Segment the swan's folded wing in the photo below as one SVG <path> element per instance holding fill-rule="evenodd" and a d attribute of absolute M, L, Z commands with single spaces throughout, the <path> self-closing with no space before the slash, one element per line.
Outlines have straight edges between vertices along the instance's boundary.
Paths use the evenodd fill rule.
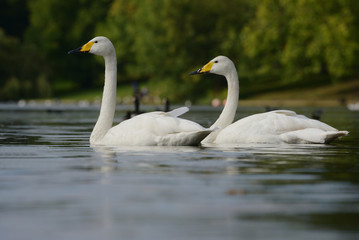
<path fill-rule="evenodd" d="M 166 113 L 167 114 L 170 116 L 175 117 L 176 117 L 180 116 L 189 111 L 189 108 L 187 107 L 179 107 L 181 108 L 177 108 L 171 111 Z"/>
<path fill-rule="evenodd" d="M 158 111 L 146 113 L 148 115 L 152 115 L 152 116 L 157 118 L 158 117 L 165 117 L 165 116 L 169 117 L 173 117 L 175 118 L 180 116 L 189 111 L 189 108 L 187 107 L 180 107 L 168 112 Z"/>
<path fill-rule="evenodd" d="M 274 113 L 281 114 L 289 116 L 295 116 L 297 115 L 296 112 L 288 110 L 274 110 L 267 113 Z"/>
<path fill-rule="evenodd" d="M 182 132 L 169 134 L 162 136 L 158 136 L 157 139 L 157 145 L 162 146 L 198 146 L 204 138 L 208 136 L 212 131 L 211 129 L 206 129 L 204 130 L 188 132 Z"/>
<path fill-rule="evenodd" d="M 202 139 L 206 137 L 213 129 L 207 129 L 196 123 L 185 119 L 171 116 L 169 114 L 162 112 L 151 112 L 135 116 L 136 117 L 124 121 L 110 129 L 105 136 L 102 141 L 103 144 L 110 145 L 124 146 L 125 145 L 129 146 L 132 145 L 142 146 L 161 145 L 198 145 Z M 188 108 L 184 107 L 177 111 L 177 114 L 183 112 Z"/>

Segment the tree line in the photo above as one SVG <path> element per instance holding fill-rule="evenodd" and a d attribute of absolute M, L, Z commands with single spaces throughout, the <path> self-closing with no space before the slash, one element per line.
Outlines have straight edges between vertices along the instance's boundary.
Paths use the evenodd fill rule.
<path fill-rule="evenodd" d="M 358 73 L 359 27 L 359 6 L 355 0 L 225 0 L 165 0 L 82 0 L 76 1 L 50 0 L 3 0 L 0 5 L 0 100 L 15 100 L 21 98 L 36 98 L 55 97 L 69 92 L 100 87 L 103 83 L 103 62 L 101 58 L 68 56 L 67 51 L 83 44 L 95 36 L 102 35 L 111 38 L 117 51 L 119 84 L 135 82 L 146 84 L 155 96 L 169 97 L 175 101 L 189 99 L 195 100 L 226 88 L 226 82 L 207 81 L 197 77 L 189 77 L 188 73 L 204 64 L 217 55 L 225 55 L 231 58 L 236 64 L 242 87 L 249 89 L 240 96 L 247 97 L 251 94 L 288 84 L 308 85 L 314 82 L 323 82 L 327 84 L 357 77 Z"/>

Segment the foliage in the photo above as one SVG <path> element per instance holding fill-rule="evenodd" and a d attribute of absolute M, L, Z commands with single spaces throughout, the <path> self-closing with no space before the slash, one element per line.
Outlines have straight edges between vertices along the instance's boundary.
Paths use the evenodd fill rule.
<path fill-rule="evenodd" d="M 1 64 L 0 71 L 0 100 L 10 100 L 22 98 L 49 97 L 51 93 L 51 91 L 46 74 L 40 72 L 44 69 L 42 65 L 43 61 L 37 54 L 34 48 L 26 44 L 22 44 L 18 38 L 5 35 L 4 31 L 0 28 L 0 60 Z M 46 88 L 47 91 L 39 90 L 39 87 Z"/>
<path fill-rule="evenodd" d="M 293 82 L 299 84 L 318 79 L 330 79 L 335 82 L 358 76 L 358 34 L 356 30 L 359 23 L 359 8 L 355 0 L 333 0 L 329 1 L 301 0 L 200 0 L 196 1 L 184 0 L 180 1 L 174 0 L 161 1 L 155 0 L 84 0 L 74 1 L 52 0 L 4 0 L 0 5 L 0 100 L 55 96 L 70 91 L 87 88 L 98 88 L 103 82 L 103 60 L 99 58 L 80 56 L 68 56 L 67 51 L 81 45 L 96 35 L 105 35 L 112 40 L 117 51 L 119 81 L 125 83 L 136 82 L 149 86 L 152 94 L 157 96 L 170 97 L 172 101 L 195 100 L 226 88 L 225 80 L 214 77 L 206 77 L 212 80 L 199 80 L 204 77 L 189 77 L 188 72 L 196 69 L 217 55 L 226 55 L 232 59 L 238 67 L 242 87 L 262 84 L 260 88 L 252 87 L 253 91 L 265 91 L 268 87 Z M 70 89 L 57 86 L 70 86 Z"/>
<path fill-rule="evenodd" d="M 354 2 L 342 0 L 331 1 L 299 0 L 294 1 L 278 0 L 274 1 L 268 0 L 263 0 L 258 5 L 255 17 L 248 24 L 244 29 L 242 33 L 246 38 L 244 50 L 249 59 L 255 68 L 253 70 L 259 75 L 271 75 L 279 77 L 287 81 L 298 81 L 316 75 L 325 75 L 335 80 L 354 75 L 354 68 L 358 51 L 358 45 L 356 33 L 356 26 L 354 22 L 357 13 L 353 11 L 353 6 Z"/>
<path fill-rule="evenodd" d="M 104 0 L 100 1 L 82 0 L 78 1 L 46 0 L 30 0 L 28 4 L 30 12 L 30 25 L 26 32 L 26 41 L 36 46 L 40 54 L 48 60 L 48 64 L 51 71 L 51 77 L 56 81 L 63 81 L 69 79 L 76 79 L 79 88 L 89 88 L 98 81 L 100 69 L 92 58 L 84 58 L 80 64 L 77 57 L 70 57 L 66 54 L 69 50 L 75 48 L 84 43 L 93 37 L 93 33 L 97 23 L 104 18 L 110 1 Z"/>
<path fill-rule="evenodd" d="M 187 0 L 179 1 L 171 0 L 167 1 L 141 0 L 128 1 L 124 0 L 115 0 L 110 9 L 105 22 L 98 27 L 97 33 L 103 33 L 113 39 L 116 47 L 121 68 L 120 73 L 126 79 L 151 81 L 157 85 L 158 93 L 175 99 L 194 98 L 201 96 L 196 93 L 211 86 L 210 82 L 199 82 L 188 76 L 188 72 L 209 60 L 216 55 L 223 54 L 230 56 L 235 60 L 236 56 L 233 51 L 238 51 L 240 43 L 239 38 L 235 33 L 240 31 L 244 21 L 238 14 L 246 5 L 245 1 L 207 1 L 203 0 L 193 1 Z"/>

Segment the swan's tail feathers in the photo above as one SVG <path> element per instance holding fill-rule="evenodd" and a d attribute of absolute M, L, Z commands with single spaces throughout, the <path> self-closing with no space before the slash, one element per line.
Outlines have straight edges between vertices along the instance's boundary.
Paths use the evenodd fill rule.
<path fill-rule="evenodd" d="M 181 108 L 177 108 L 167 113 L 168 114 L 173 117 L 177 117 L 180 116 L 189 111 L 189 108 L 187 107 L 179 107 Z"/>
<path fill-rule="evenodd" d="M 323 144 L 327 144 L 336 139 L 342 136 L 348 135 L 348 131 L 325 131 L 321 129 L 311 128 L 306 128 L 308 129 L 303 129 L 295 131 L 284 133 L 280 135 L 280 139 L 284 142 L 292 144 L 299 143 L 304 143 Z"/>
<path fill-rule="evenodd" d="M 340 138 L 340 137 L 348 135 L 350 133 L 347 131 L 331 131 L 330 133 L 329 131 L 325 138 L 325 143 L 327 144 L 338 138 Z"/>
<path fill-rule="evenodd" d="M 169 134 L 165 136 L 160 137 L 160 139 L 158 139 L 158 145 L 167 146 L 198 146 L 202 140 L 210 134 L 213 130 L 211 129 L 205 129 L 200 131 L 184 132 Z"/>

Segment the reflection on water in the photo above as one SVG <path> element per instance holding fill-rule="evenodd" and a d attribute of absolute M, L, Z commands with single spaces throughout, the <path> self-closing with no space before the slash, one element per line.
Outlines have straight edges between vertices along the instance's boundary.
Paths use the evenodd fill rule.
<path fill-rule="evenodd" d="M 81 109 L 64 106 L 48 111 L 44 108 L 28 109 L 5 105 L 0 107 L 0 239 L 242 239 L 358 239 L 359 235 L 357 224 L 359 220 L 359 128 L 359 114 L 340 108 L 324 108 L 322 120 L 340 129 L 350 130 L 350 135 L 330 145 L 253 145 L 190 147 L 90 147 L 88 141 L 89 135 L 98 113 L 98 109 L 91 107 Z M 213 121 L 218 115 L 218 111 L 206 108 L 195 108 L 184 117 L 206 125 Z M 238 117 L 262 111 L 258 108 L 245 108 L 239 110 Z M 295 109 L 307 116 L 313 109 Z M 120 121 L 125 111 L 118 111 L 115 120 Z"/>

